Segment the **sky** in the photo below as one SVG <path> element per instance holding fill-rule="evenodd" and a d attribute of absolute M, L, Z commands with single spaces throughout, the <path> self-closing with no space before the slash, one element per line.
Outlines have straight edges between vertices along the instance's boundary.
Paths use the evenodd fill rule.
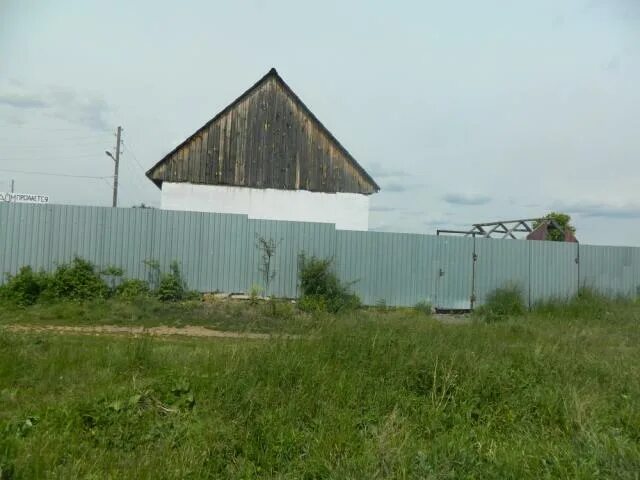
<path fill-rule="evenodd" d="M 319 2 L 262 0 L 167 2 L 162 1 L 0 0 L 0 191 L 8 191 L 13 178 L 16 192 L 48 194 L 53 203 L 111 206 L 113 162 L 104 152 L 115 148 L 115 127 L 123 126 L 119 205 L 159 205 L 160 192 L 144 175 L 145 171 L 263 76 L 273 66 L 311 110 L 382 187 L 371 199 L 370 229 L 434 234 L 437 228 L 466 229 L 473 223 L 541 216 L 554 209 L 571 214 L 581 243 L 640 246 L 640 2 L 635 0 L 437 1 L 327 1 Z"/>

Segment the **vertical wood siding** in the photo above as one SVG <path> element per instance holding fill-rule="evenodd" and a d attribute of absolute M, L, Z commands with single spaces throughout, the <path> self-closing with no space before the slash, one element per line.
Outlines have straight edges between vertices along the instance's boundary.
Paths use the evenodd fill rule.
<path fill-rule="evenodd" d="M 379 190 L 377 185 L 277 75 L 273 74 L 266 77 L 167 156 L 147 173 L 149 178 L 159 184 L 164 181 L 203 184 L 243 186 L 256 188 L 301 189 L 322 192 L 341 192 L 371 194 Z"/>

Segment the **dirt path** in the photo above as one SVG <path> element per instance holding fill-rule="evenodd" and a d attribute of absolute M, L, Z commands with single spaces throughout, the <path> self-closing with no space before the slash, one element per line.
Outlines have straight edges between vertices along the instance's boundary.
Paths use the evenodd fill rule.
<path fill-rule="evenodd" d="M 143 327 L 108 325 L 86 326 L 40 325 L 24 325 L 10 324 L 5 326 L 0 325 L 0 329 L 18 333 L 55 333 L 89 335 L 124 335 L 133 336 L 148 335 L 160 337 L 173 336 L 198 337 L 221 338 L 250 339 L 261 339 L 265 340 L 277 338 L 300 338 L 300 335 L 286 334 L 275 334 L 248 332 L 240 332 L 216 330 L 200 326 L 185 326 L 180 328 L 167 326 Z M 433 317 L 441 323 L 454 325 L 467 324 L 471 322 L 469 318 L 457 315 L 447 315 L 437 314 Z"/>
<path fill-rule="evenodd" d="M 7 325 L 2 328 L 12 332 L 27 333 L 49 332 L 56 333 L 64 333 L 94 335 L 134 335 L 169 336 L 178 335 L 192 337 L 239 338 L 246 339 L 296 338 L 298 337 L 294 335 L 272 335 L 264 333 L 237 332 L 214 330 L 208 328 L 197 326 L 187 326 L 179 328 L 165 326 L 149 327 L 151 328 L 107 325 L 101 326 L 66 326 L 44 325 Z"/>

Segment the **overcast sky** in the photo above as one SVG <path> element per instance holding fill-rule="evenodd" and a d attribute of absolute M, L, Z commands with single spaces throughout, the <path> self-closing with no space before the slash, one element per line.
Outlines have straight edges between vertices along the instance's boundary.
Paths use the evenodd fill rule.
<path fill-rule="evenodd" d="M 438 228 L 463 228 L 477 222 L 543 215 L 553 209 L 571 213 L 582 243 L 640 245 L 640 0 L 432 1 L 398 2 L 350 1 L 174 1 L 0 0 L 0 192 L 14 179 L 17 193 L 48 193 L 54 203 L 110 205 L 113 162 L 103 152 L 114 147 L 116 125 L 123 125 L 124 151 L 121 164 L 121 205 L 159 204 L 159 191 L 143 173 L 273 67 L 383 188 L 372 198 L 371 227 L 379 230 L 432 233 Z M 39 172 L 77 177 L 35 175 L 17 172 Z"/>

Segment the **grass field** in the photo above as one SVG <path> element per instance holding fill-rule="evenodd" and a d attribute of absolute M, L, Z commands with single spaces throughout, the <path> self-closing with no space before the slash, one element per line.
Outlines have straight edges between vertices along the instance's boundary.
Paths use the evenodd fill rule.
<path fill-rule="evenodd" d="M 640 303 L 609 303 L 577 308 L 547 306 L 536 313 L 492 323 L 474 322 L 464 325 L 444 325 L 424 315 L 407 312 L 392 313 L 358 312 L 342 317 L 285 314 L 283 320 L 269 317 L 263 310 L 224 312 L 228 307 L 138 305 L 104 302 L 1 310 L 0 323 L 68 324 L 107 323 L 155 325 L 172 321 L 227 329 L 301 333 L 302 338 L 261 340 L 81 336 L 0 332 L 0 478 L 355 478 L 638 478 L 640 465 Z"/>

